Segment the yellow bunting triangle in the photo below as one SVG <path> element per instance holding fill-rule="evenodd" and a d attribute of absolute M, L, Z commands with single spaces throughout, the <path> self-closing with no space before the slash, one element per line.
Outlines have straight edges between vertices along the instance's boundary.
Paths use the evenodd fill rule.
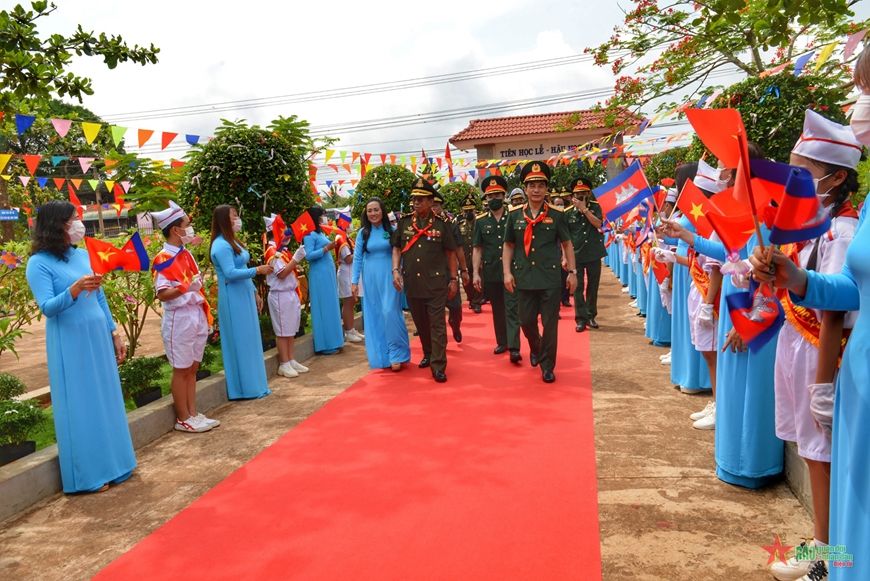
<path fill-rule="evenodd" d="M 3 174 L 1 176 L 0 174 L 0 178 L 4 179 L 6 181 L 10 181 L 12 177 L 11 175 Z"/>
<path fill-rule="evenodd" d="M 335 150 L 326 149 L 325 152 L 325 164 L 328 164 L 330 159 L 334 155 L 335 151 Z"/>
<path fill-rule="evenodd" d="M 115 180 L 106 180 L 105 179 L 104 184 L 109 192 L 113 191 Z"/>
<path fill-rule="evenodd" d="M 100 130 L 102 126 L 100 123 L 86 122 L 81 122 L 82 128 L 86 141 L 86 143 L 90 144 L 94 141 Z"/>
<path fill-rule="evenodd" d="M 819 53 L 814 66 L 814 71 L 818 71 L 831 56 L 838 43 L 836 41 L 831 43 L 822 48 L 822 49 Z"/>
<path fill-rule="evenodd" d="M 0 171 L 1 173 L 10 160 L 12 156 L 12 154 L 4 153 L 5 154 L 0 154 Z"/>

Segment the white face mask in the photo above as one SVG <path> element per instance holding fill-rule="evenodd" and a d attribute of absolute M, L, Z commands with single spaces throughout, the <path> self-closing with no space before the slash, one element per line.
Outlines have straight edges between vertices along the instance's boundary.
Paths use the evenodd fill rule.
<path fill-rule="evenodd" d="M 80 220 L 75 220 L 67 226 L 66 230 L 70 239 L 70 243 L 74 245 L 79 243 L 84 238 L 86 231 L 84 223 Z"/>
<path fill-rule="evenodd" d="M 819 185 L 821 181 L 834 174 L 830 173 L 820 178 L 813 178 L 814 186 L 816 192 L 816 196 L 821 199 L 828 197 L 828 192 L 834 188 L 829 188 L 824 192 L 819 192 Z"/>
<path fill-rule="evenodd" d="M 242 220 L 237 217 L 232 220 L 232 226 L 233 232 L 239 233 L 242 229 Z"/>
<path fill-rule="evenodd" d="M 196 237 L 194 229 L 192 226 L 189 226 L 184 229 L 184 234 L 181 235 L 181 240 L 183 244 L 187 244 L 191 242 Z"/>
<path fill-rule="evenodd" d="M 866 145 L 870 145 L 870 95 L 862 94 L 853 107 L 853 111 L 850 122 L 851 127 L 856 138 L 862 143 Z"/>

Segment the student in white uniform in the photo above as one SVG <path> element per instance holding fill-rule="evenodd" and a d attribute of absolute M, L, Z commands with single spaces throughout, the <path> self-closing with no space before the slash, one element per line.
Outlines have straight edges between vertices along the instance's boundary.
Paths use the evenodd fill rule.
<path fill-rule="evenodd" d="M 339 232 L 336 237 L 337 275 L 338 295 L 341 302 L 341 313 L 345 342 L 357 343 L 362 342 L 365 337 L 354 329 L 354 307 L 356 300 L 351 288 L 353 251 L 348 234 L 344 232 Z"/>
<path fill-rule="evenodd" d="M 196 411 L 196 373 L 202 359 L 208 336 L 211 316 L 203 290 L 202 278 L 193 256 L 183 245 L 195 243 L 199 240 L 190 224 L 190 219 L 178 205 L 171 201 L 167 210 L 152 213 L 152 217 L 162 231 L 166 241 L 162 250 L 154 259 L 154 281 L 157 299 L 162 302 L 163 310 L 161 330 L 167 358 L 172 368 L 171 390 L 176 417 L 175 430 L 190 433 L 206 432 L 221 424 L 218 420 L 211 419 Z"/>
<path fill-rule="evenodd" d="M 296 266 L 305 258 L 305 249 L 301 245 L 291 257 L 284 240 L 276 242 L 272 239 L 272 224 L 277 216 L 273 214 L 264 220 L 269 241 L 264 257 L 264 262 L 273 268 L 273 273 L 266 275 L 266 282 L 270 289 L 267 300 L 279 357 L 278 375 L 291 378 L 310 370 L 294 359 L 295 337 L 299 328 L 301 316 L 301 303 L 297 293 L 298 281 L 295 272 Z"/>

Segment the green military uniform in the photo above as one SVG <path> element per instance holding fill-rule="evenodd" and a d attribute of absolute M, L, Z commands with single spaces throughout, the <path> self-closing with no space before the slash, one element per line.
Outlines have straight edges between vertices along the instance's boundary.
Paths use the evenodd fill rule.
<path fill-rule="evenodd" d="M 404 216 L 399 220 L 391 240 L 392 246 L 402 252 L 401 271 L 409 308 L 420 338 L 424 354 L 423 367 L 430 365 L 434 376 L 443 375 L 446 369 L 446 326 L 444 314 L 448 291 L 449 279 L 457 274 L 450 272 L 448 255 L 457 248 L 452 225 L 431 213 L 422 220 L 414 213 Z M 434 196 L 435 189 L 423 179 L 418 179 L 412 190 L 411 196 Z"/>
<path fill-rule="evenodd" d="M 575 256 L 575 262 L 578 273 L 578 282 L 574 297 L 575 320 L 578 332 L 582 332 L 587 325 L 597 328 L 597 301 L 601 272 L 601 260 L 607 253 L 604 244 L 604 235 L 600 230 L 591 224 L 587 217 L 572 205 L 565 213 L 568 223 Z M 591 185 L 578 178 L 570 186 L 573 193 L 582 195 L 587 199 L 586 204 L 589 213 L 601 221 L 603 213 L 600 206 L 591 193 Z"/>
<path fill-rule="evenodd" d="M 446 306 L 448 310 L 448 323 L 451 328 L 454 339 L 457 343 L 461 343 L 462 339 L 461 326 L 462 318 L 462 299 L 461 295 L 458 291 L 452 298 L 448 298 L 446 302 Z M 462 269 L 459 260 L 460 252 L 465 258 L 465 245 L 456 220 L 451 218 L 445 214 L 442 215 L 449 225 L 453 234 L 453 238 L 457 246 L 456 251 L 458 269 Z M 439 191 L 434 198 L 435 202 L 443 204 L 445 200 Z M 466 269 L 470 263 L 466 261 Z"/>
<path fill-rule="evenodd" d="M 554 380 L 552 373 L 556 362 L 558 328 L 558 319 L 561 291 L 561 243 L 571 241 L 568 225 L 562 210 L 551 206 L 545 202 L 534 217 L 528 203 L 509 212 L 505 233 L 505 243 L 512 244 L 514 249 L 511 269 L 518 295 L 521 327 L 530 345 L 534 364 L 539 362 L 546 381 L 548 373 Z M 550 168 L 542 162 L 531 162 L 524 166 L 521 175 L 524 183 L 534 180 L 549 180 Z M 525 247 L 524 239 L 527 228 L 531 228 L 531 237 L 528 252 Z M 540 314 L 543 332 L 539 334 L 537 321 Z"/>
<path fill-rule="evenodd" d="M 510 209 L 505 207 L 500 218 L 496 218 L 492 210 L 478 215 L 475 224 L 472 241 L 472 245 L 481 248 L 481 272 L 483 295 L 489 301 L 492 308 L 493 323 L 498 347 L 506 347 L 511 353 L 513 359 L 518 362 L 520 345 L 519 334 L 520 328 L 518 311 L 517 294 L 508 292 L 504 287 L 502 255 L 505 230 Z M 489 176 L 480 184 L 485 194 L 491 192 L 506 192 L 507 182 L 502 176 Z"/>
<path fill-rule="evenodd" d="M 462 239 L 462 243 L 464 255 L 467 267 L 470 269 L 472 264 L 472 252 L 473 248 L 472 239 L 476 217 L 475 212 L 478 208 L 473 196 L 469 194 L 462 202 L 462 213 L 455 217 L 455 221 Z M 469 301 L 469 305 L 474 312 L 480 313 L 483 300 L 483 294 L 475 289 L 472 282 L 471 277 L 469 277 L 469 283 L 464 288 Z"/>

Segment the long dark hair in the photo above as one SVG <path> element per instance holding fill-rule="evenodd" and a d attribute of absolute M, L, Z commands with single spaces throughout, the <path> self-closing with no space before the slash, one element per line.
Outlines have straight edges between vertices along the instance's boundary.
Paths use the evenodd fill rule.
<path fill-rule="evenodd" d="M 392 225 L 387 215 L 387 211 L 381 198 L 377 197 L 371 197 L 366 203 L 361 219 L 361 227 L 363 239 L 363 252 L 367 252 L 367 244 L 370 237 L 372 226 L 367 216 L 367 213 L 365 209 L 370 203 L 375 202 L 379 205 L 382 213 L 381 226 L 388 235 L 392 233 Z"/>
<path fill-rule="evenodd" d="M 312 219 L 314 223 L 314 232 L 322 232 L 321 224 L 320 223 L 320 219 L 325 213 L 323 208 L 319 206 L 316 206 L 309 208 L 308 212 Z"/>
<path fill-rule="evenodd" d="M 221 235 L 232 247 L 235 254 L 240 254 L 243 248 L 236 238 L 235 233 L 232 227 L 232 221 L 230 216 L 233 206 L 227 204 L 217 205 L 213 212 L 213 217 L 212 221 L 210 249 L 218 235 Z"/>
<path fill-rule="evenodd" d="M 66 231 L 66 223 L 75 212 L 75 208 L 70 202 L 59 200 L 50 201 L 38 208 L 35 227 L 32 236 L 31 255 L 41 251 L 47 252 L 64 261 L 68 260 L 65 255 L 70 246 Z"/>
<path fill-rule="evenodd" d="M 834 201 L 830 206 L 832 215 L 836 216 L 839 212 L 844 204 L 848 202 L 852 195 L 858 191 L 859 187 L 859 175 L 855 169 L 820 161 L 816 161 L 817 164 L 823 166 L 827 174 L 832 174 L 839 170 L 846 171 L 846 176 L 843 182 L 833 188 L 829 193 L 834 197 Z"/>

